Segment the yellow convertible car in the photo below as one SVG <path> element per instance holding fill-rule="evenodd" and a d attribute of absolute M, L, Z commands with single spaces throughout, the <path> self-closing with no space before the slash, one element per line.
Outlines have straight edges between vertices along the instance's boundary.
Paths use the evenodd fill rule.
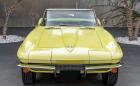
<path fill-rule="evenodd" d="M 19 48 L 17 54 L 18 58 L 20 62 L 18 66 L 22 67 L 21 68 L 22 76 L 23 83 L 26 85 L 35 83 L 36 75 L 38 73 L 46 73 L 53 74 L 56 76 L 60 74 L 65 71 L 77 71 L 82 75 L 92 74 L 97 73 L 102 74 L 102 79 L 104 84 L 108 86 L 113 86 L 116 84 L 118 76 L 118 68 L 122 66 L 120 63 L 120 61 L 123 55 L 120 47 L 115 40 L 111 34 L 105 30 L 100 21 L 96 16 L 95 11 L 91 9 L 47 9 L 44 13 L 43 17 L 39 19 L 39 21 L 35 28 L 26 38 Z"/>

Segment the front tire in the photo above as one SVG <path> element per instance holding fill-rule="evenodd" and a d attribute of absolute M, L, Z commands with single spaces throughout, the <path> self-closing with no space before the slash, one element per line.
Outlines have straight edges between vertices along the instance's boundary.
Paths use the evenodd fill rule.
<path fill-rule="evenodd" d="M 117 67 L 117 70 L 114 74 L 111 70 L 111 72 L 102 74 L 102 80 L 105 85 L 110 86 L 115 86 L 116 82 L 117 83 L 118 76 L 118 72 L 119 72 Z"/>
<path fill-rule="evenodd" d="M 22 76 L 22 80 L 25 86 L 26 85 L 30 85 L 35 83 L 36 78 L 36 74 L 32 72 L 28 71 L 29 72 L 24 72 L 23 68 L 21 68 Z"/>

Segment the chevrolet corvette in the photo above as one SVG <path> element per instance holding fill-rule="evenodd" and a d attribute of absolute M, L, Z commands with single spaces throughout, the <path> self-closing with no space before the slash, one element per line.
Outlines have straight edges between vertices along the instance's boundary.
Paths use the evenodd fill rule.
<path fill-rule="evenodd" d="M 36 74 L 39 73 L 43 73 L 54 74 L 56 77 L 64 71 L 78 71 L 81 75 L 94 74 L 101 74 L 103 83 L 108 86 L 113 86 L 116 84 L 118 76 L 119 69 L 122 65 L 120 64 L 121 58 L 122 60 L 123 55 L 122 51 L 119 45 L 115 40 L 113 36 L 104 28 L 102 23 L 101 22 L 97 17 L 95 11 L 92 9 L 47 9 L 44 13 L 42 18 L 39 19 L 38 23 L 35 27 L 28 35 L 20 46 L 18 50 L 17 55 L 18 58 L 20 63 L 18 65 L 21 69 L 23 83 L 26 85 L 35 83 L 36 78 Z"/>

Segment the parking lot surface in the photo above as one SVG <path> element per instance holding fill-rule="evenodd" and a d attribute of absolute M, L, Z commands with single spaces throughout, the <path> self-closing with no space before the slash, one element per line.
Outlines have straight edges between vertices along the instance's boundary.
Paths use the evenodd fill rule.
<path fill-rule="evenodd" d="M 0 44 L 0 86 L 23 86 L 22 80 L 21 77 L 20 69 L 21 68 L 17 67 L 18 61 L 16 54 L 18 48 L 21 43 L 20 41 L 20 43 L 2 44 Z M 124 54 L 124 58 L 122 59 L 123 67 L 120 68 L 119 75 L 118 84 L 117 82 L 116 86 L 140 86 L 140 46 L 132 45 L 128 45 L 120 44 L 123 50 Z M 62 79 L 59 83 L 55 81 L 54 77 L 52 75 L 40 74 L 37 79 L 36 84 L 32 85 L 33 86 L 104 86 L 101 81 L 101 79 L 99 75 L 95 75 L 89 76 L 80 80 L 72 73 L 67 73 Z M 11 29 L 8 34 L 14 34 L 22 36 L 25 36 L 30 32 L 31 28 L 23 30 Z M 122 32 L 119 28 L 118 30 L 111 29 L 108 30 L 116 37 L 122 35 L 123 37 L 126 33 L 123 29 Z"/>

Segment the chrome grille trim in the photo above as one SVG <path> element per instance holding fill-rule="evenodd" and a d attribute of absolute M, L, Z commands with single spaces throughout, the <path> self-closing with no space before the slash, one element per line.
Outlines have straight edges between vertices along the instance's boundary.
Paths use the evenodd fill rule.
<path fill-rule="evenodd" d="M 85 66 L 81 65 L 56 65 L 55 68 L 56 66 L 56 70 L 60 70 L 65 71 L 69 70 L 73 71 L 74 69 L 74 71 L 85 70 Z"/>

